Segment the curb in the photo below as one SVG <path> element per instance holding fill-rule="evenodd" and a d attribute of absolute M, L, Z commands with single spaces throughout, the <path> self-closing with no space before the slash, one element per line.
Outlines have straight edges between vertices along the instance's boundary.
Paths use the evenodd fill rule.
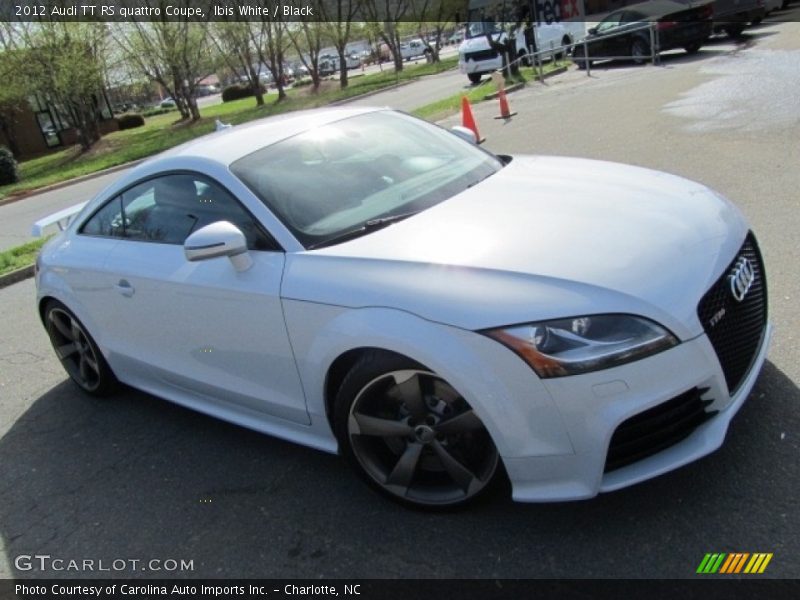
<path fill-rule="evenodd" d="M 526 83 L 520 82 L 504 88 L 505 93 L 508 94 L 519 90 L 525 87 Z M 482 97 L 484 101 L 496 99 L 499 97 L 499 92 L 493 92 Z"/>
<path fill-rule="evenodd" d="M 84 175 L 78 177 L 31 190 L 27 190 L 2 199 L 0 199 L 0 206 L 1 206 L 25 199 L 31 196 L 57 190 L 64 187 L 96 178 L 129 168 L 136 166 L 152 157 L 147 157 L 139 159 L 102 170 Z"/>
<path fill-rule="evenodd" d="M 4 288 L 11 285 L 32 277 L 34 274 L 34 264 L 26 266 L 1 276 L 0 277 L 0 289 Z"/>

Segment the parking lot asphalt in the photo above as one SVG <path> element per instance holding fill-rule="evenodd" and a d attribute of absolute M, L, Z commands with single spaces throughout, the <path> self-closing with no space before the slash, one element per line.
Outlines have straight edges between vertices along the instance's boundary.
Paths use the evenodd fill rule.
<path fill-rule="evenodd" d="M 800 97 L 800 77 L 784 81 L 800 61 L 800 23 L 786 23 L 753 29 L 738 49 L 715 41 L 694 57 L 666 57 L 662 66 L 637 68 L 621 65 L 598 67 L 591 78 L 575 71 L 558 83 L 532 87 L 511 96 L 512 108 L 519 113 L 510 123 L 492 119 L 496 107 L 487 103 L 474 109 L 488 148 L 503 153 L 539 153 L 585 156 L 638 164 L 690 177 L 720 190 L 744 210 L 759 237 L 768 269 L 771 317 L 777 331 L 769 359 L 748 401 L 734 420 L 724 447 L 707 458 L 651 481 L 585 502 L 520 506 L 502 495 L 461 512 L 433 515 L 403 509 L 365 489 L 342 460 L 207 418 L 132 389 L 106 402 L 85 397 L 66 381 L 34 312 L 32 280 L 0 290 L 5 330 L 0 342 L 0 576 L 91 576 L 97 573 L 20 571 L 14 560 L 22 554 L 46 554 L 67 559 L 192 559 L 193 571 L 117 573 L 124 576 L 245 577 L 691 577 L 706 552 L 773 552 L 766 577 L 800 577 L 800 515 L 797 510 L 800 475 L 800 350 L 797 343 L 800 320 L 800 251 L 797 191 L 800 187 L 800 110 L 789 110 Z M 715 111 L 686 111 L 686 107 L 706 105 L 719 100 Z M 778 85 L 786 96 L 761 97 L 759 90 L 774 90 Z"/>

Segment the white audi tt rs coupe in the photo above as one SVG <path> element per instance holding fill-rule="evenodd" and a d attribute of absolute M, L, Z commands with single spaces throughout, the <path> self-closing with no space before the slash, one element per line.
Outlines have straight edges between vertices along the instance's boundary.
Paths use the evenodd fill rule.
<path fill-rule="evenodd" d="M 507 474 L 517 501 L 555 501 L 587 498 L 659 475 L 712 452 L 722 444 L 728 425 L 752 389 L 770 344 L 765 270 L 756 239 L 738 209 L 704 185 L 664 173 L 600 161 L 554 157 L 493 155 L 455 133 L 395 111 L 348 108 L 301 112 L 233 127 L 181 146 L 136 167 L 89 202 L 41 220 L 36 230 L 59 221 L 64 227 L 43 249 L 37 263 L 37 306 L 58 358 L 73 381 L 88 394 L 109 395 L 122 383 L 227 421 L 346 457 L 367 482 L 394 499 L 419 507 L 448 507 L 474 500 Z"/>

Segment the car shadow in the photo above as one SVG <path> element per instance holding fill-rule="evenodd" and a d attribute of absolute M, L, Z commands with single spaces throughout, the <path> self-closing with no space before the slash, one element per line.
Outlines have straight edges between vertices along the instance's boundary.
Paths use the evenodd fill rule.
<path fill-rule="evenodd" d="M 141 559 L 135 568 L 101 573 L 108 577 L 630 577 L 629 556 L 636 554 L 636 576 L 690 576 L 703 553 L 721 549 L 767 552 L 793 534 L 784 522 L 795 496 L 800 464 L 796 439 L 785 440 L 781 432 L 796 432 L 800 389 L 778 368 L 767 362 L 752 395 L 734 421 L 724 448 L 707 458 L 660 478 L 588 501 L 561 504 L 521 505 L 499 495 L 460 511 L 432 515 L 400 507 L 361 484 L 343 460 L 201 415 L 129 388 L 110 400 L 87 398 L 66 381 L 41 395 L 0 441 L 0 532 L 14 577 L 97 577 L 97 571 L 31 570 L 17 556 L 48 554 L 55 558 L 104 560 Z M 192 560 L 192 570 L 164 572 L 140 569 L 150 560 Z"/>

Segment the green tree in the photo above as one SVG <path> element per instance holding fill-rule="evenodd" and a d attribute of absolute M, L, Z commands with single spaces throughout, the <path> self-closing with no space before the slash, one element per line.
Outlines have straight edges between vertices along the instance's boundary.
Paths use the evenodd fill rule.
<path fill-rule="evenodd" d="M 392 55 L 396 73 L 403 70 L 403 58 L 400 50 L 402 22 L 409 9 L 409 0 L 362 0 L 362 8 L 367 21 L 373 24 L 374 30 L 377 35 L 386 45 Z"/>
<path fill-rule="evenodd" d="M 251 24 L 246 22 L 229 21 L 215 22 L 210 28 L 210 37 L 219 52 L 221 59 L 233 73 L 243 73 L 254 92 L 257 106 L 264 106 L 264 95 L 261 83 L 261 64 L 258 58 L 258 52 L 255 47 L 252 39 Z"/>
<path fill-rule="evenodd" d="M 102 57 L 106 51 L 108 41 L 107 26 L 101 23 L 83 23 L 42 20 L 37 22 L 17 23 L 4 28 L 3 43 L 5 50 L 4 70 L 12 72 L 9 81 L 15 82 L 3 93 L 5 102 L 20 101 L 23 89 L 25 98 L 37 96 L 55 108 L 61 117 L 75 127 L 79 144 L 86 151 L 100 138 L 99 123 L 101 116 L 101 96 L 104 85 Z"/>
<path fill-rule="evenodd" d="M 118 23 L 114 29 L 114 39 L 130 64 L 142 75 L 159 84 L 174 100 L 182 118 L 196 120 L 201 118 L 195 95 L 196 89 L 201 80 L 214 72 L 214 60 L 207 34 L 207 23 L 184 20 L 170 21 L 165 12 L 166 5 L 190 7 L 193 0 L 141 0 L 148 6 L 161 8 L 161 20 L 149 22 L 134 21 L 130 23 Z"/>
<path fill-rule="evenodd" d="M 295 49 L 298 53 L 300 61 L 308 69 L 312 82 L 314 91 L 318 90 L 321 82 L 321 78 L 319 72 L 319 58 L 322 46 L 323 34 L 325 24 L 318 21 L 301 21 L 301 22 L 288 24 L 286 31 Z"/>
<path fill-rule="evenodd" d="M 317 0 L 315 13 L 320 15 L 324 27 L 325 37 L 335 46 L 338 56 L 340 89 L 348 87 L 348 80 L 346 48 L 351 38 L 353 20 L 362 5 L 362 0 Z"/>

